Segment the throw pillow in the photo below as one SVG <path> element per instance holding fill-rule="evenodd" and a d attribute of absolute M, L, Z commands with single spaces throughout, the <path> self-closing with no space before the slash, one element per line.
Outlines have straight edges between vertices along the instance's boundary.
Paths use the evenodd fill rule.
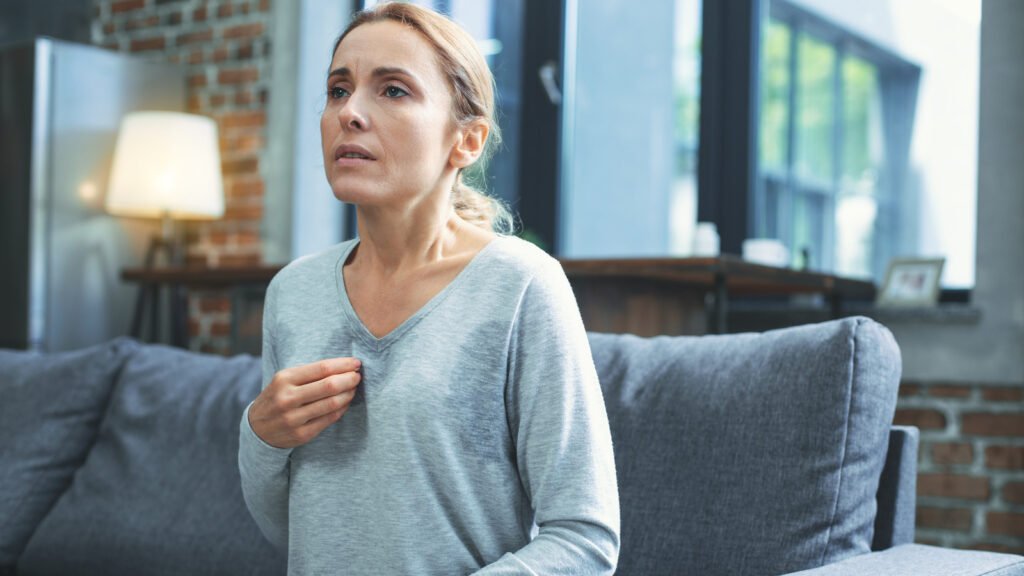
<path fill-rule="evenodd" d="M 128 361 L 117 381 L 95 445 L 71 485 L 36 531 L 17 566 L 20 573 L 45 574 L 190 574 L 284 574 L 287 564 L 285 555 L 268 544 L 244 505 L 238 468 L 238 429 L 245 406 L 259 394 L 261 381 L 259 359 L 246 355 L 227 358 L 146 344 Z"/>
<path fill-rule="evenodd" d="M 888 444 L 900 373 L 900 353 L 889 330 L 867 318 L 853 318 L 762 333 L 713 336 L 640 338 L 627 335 L 590 334 L 590 341 L 609 415 L 619 481 L 622 537 L 619 571 L 625 574 L 781 574 L 812 568 L 870 551 L 875 515 L 875 498 Z"/>
<path fill-rule="evenodd" d="M 0 535 L 0 573 L 11 570 L 37 526 L 71 482 L 75 472 L 84 461 L 94 441 L 117 374 L 128 357 L 138 345 L 130 339 L 121 338 L 106 343 L 75 351 L 48 354 L 11 350 L 0 350 L 0 515 L 3 525 Z"/>

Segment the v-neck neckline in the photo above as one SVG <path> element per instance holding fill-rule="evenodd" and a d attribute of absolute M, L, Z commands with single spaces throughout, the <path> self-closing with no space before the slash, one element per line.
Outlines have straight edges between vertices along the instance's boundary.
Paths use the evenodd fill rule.
<path fill-rule="evenodd" d="M 489 241 L 463 268 L 448 284 L 396 327 L 381 337 L 377 337 L 367 328 L 354 309 L 349 297 L 343 274 L 343 267 L 349 255 L 361 241 L 358 237 L 349 241 L 347 246 L 342 250 L 334 268 L 334 274 L 338 295 L 338 300 L 344 315 L 348 317 L 354 335 L 375 351 L 382 351 L 399 338 L 419 321 L 426 316 L 437 306 L 470 274 L 472 270 L 498 242 L 503 239 L 500 235 Z"/>

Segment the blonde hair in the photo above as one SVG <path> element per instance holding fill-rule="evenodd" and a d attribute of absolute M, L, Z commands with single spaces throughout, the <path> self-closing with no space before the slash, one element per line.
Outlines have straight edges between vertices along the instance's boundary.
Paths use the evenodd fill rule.
<path fill-rule="evenodd" d="M 353 29 L 365 24 L 383 21 L 395 21 L 408 26 L 420 33 L 433 47 L 443 75 L 447 78 L 453 99 L 453 118 L 457 126 L 462 127 L 477 119 L 483 119 L 488 123 L 489 133 L 484 152 L 477 161 L 482 170 L 500 142 L 500 130 L 495 118 L 495 98 L 494 77 L 471 35 L 450 19 L 430 9 L 401 2 L 386 2 L 355 14 L 351 22 L 335 43 L 333 55 L 342 41 Z M 503 202 L 465 183 L 463 179 L 463 169 L 459 169 L 451 194 L 452 205 L 459 216 L 470 223 L 500 234 L 510 234 L 513 229 L 513 218 Z"/>

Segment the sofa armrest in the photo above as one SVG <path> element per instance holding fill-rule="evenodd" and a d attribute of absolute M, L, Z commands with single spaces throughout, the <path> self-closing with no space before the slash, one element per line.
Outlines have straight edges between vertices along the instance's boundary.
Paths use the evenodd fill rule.
<path fill-rule="evenodd" d="M 1024 556 L 968 550 L 951 549 L 915 544 L 906 544 L 882 551 L 860 555 L 818 568 L 794 573 L 792 576 L 941 576 L 1024 576 Z"/>

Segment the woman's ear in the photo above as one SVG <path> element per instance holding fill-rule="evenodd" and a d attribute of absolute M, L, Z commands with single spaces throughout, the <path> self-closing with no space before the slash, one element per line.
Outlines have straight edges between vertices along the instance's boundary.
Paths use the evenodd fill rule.
<path fill-rule="evenodd" d="M 458 138 L 452 150 L 450 157 L 451 166 L 461 169 L 470 166 L 477 160 L 484 151 L 489 131 L 489 124 L 484 119 L 478 119 L 459 131 Z"/>

